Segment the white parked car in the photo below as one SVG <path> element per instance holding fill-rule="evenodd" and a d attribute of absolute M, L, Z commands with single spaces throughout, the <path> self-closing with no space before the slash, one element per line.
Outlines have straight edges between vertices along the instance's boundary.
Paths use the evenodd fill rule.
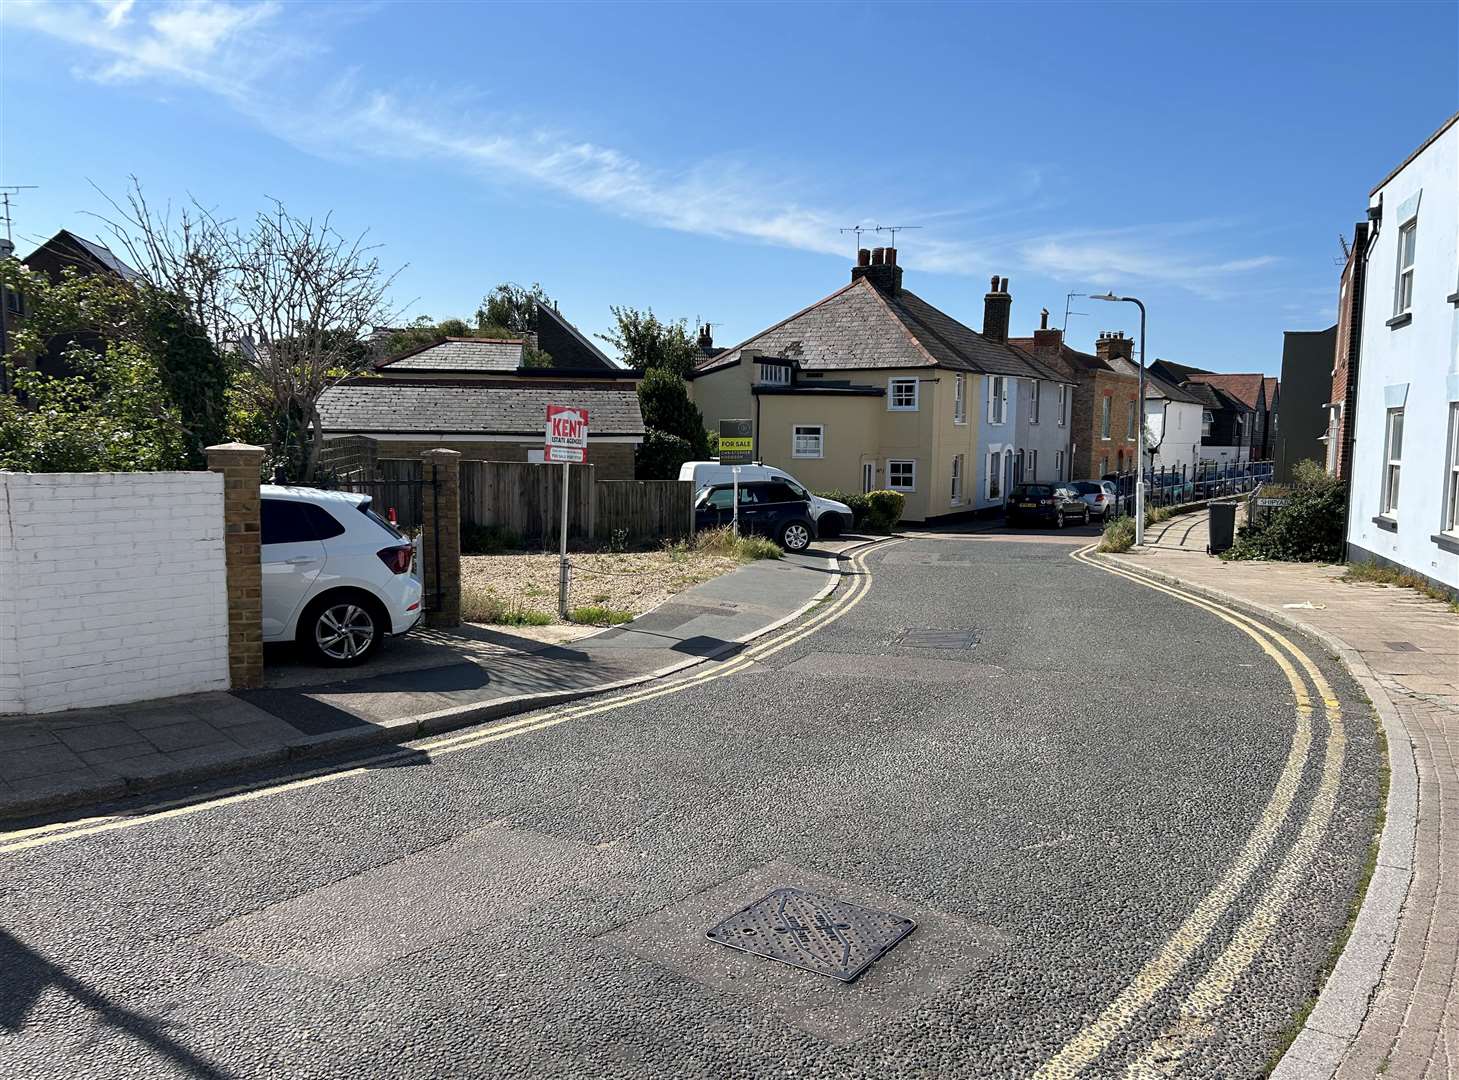
<path fill-rule="evenodd" d="M 263 636 L 264 642 L 295 642 L 324 665 L 348 665 L 362 662 L 377 649 L 385 636 L 401 634 L 412 628 L 422 615 L 422 584 L 413 571 L 415 547 L 408 538 L 370 508 L 371 499 L 363 494 L 264 484 L 260 492 Z"/>
<path fill-rule="evenodd" d="M 853 512 L 846 504 L 812 494 L 796 479 L 779 468 L 758 463 L 740 466 L 740 483 L 776 479 L 785 481 L 800 495 L 810 501 L 810 514 L 815 523 L 817 537 L 833 537 L 851 529 L 854 522 Z M 682 464 L 679 479 L 694 481 L 696 495 L 711 485 L 731 484 L 734 479 L 731 466 L 714 461 L 692 461 Z"/>

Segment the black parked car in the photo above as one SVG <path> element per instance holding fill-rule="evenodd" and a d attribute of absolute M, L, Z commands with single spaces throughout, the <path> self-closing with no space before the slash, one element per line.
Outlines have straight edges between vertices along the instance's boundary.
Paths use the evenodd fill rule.
<path fill-rule="evenodd" d="M 1028 522 L 1051 523 L 1061 528 L 1071 519 L 1086 524 L 1090 521 L 1090 507 L 1073 487 L 1063 484 L 1045 484 L 1029 483 L 1016 485 L 1011 491 L 1006 511 L 1006 523 L 1012 525 Z"/>
<path fill-rule="evenodd" d="M 771 538 L 787 550 L 797 552 L 805 550 L 817 535 L 808 500 L 782 480 L 745 482 L 739 485 L 739 528 L 742 533 L 763 535 Z M 695 529 L 712 528 L 731 524 L 734 517 L 734 488 L 732 484 L 716 484 L 700 491 L 695 506 Z"/>

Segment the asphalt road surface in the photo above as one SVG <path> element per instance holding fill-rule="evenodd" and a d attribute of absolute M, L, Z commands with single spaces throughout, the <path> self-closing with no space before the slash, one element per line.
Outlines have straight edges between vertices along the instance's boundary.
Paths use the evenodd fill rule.
<path fill-rule="evenodd" d="M 993 534 L 907 539 L 877 546 L 812 620 L 668 693 L 642 692 L 459 733 L 331 777 L 264 790 L 284 774 L 261 774 L 223 800 L 152 813 L 135 806 L 85 825 L 0 838 L 0 1074 L 8 1078 L 217 1077 L 862 1077 L 1259 1076 L 1309 995 L 1345 925 L 1371 846 L 1382 768 L 1369 709 L 1330 657 L 1288 633 L 1296 654 L 1229 611 L 1204 608 L 1077 560 L 1067 533 L 1027 538 Z M 778 893 L 761 922 L 720 933 L 828 968 L 860 963 L 909 919 L 915 927 L 852 983 L 723 946 L 705 932 L 782 887 L 816 894 Z"/>

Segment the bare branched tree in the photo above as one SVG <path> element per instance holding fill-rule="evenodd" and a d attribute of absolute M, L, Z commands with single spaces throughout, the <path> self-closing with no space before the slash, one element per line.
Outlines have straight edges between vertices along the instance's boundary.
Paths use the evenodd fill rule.
<path fill-rule="evenodd" d="M 368 365 L 365 334 L 374 326 L 391 324 L 397 314 L 385 299 L 399 271 L 385 272 L 363 233 L 351 240 L 334 229 L 329 215 L 320 220 L 292 215 L 278 199 L 245 226 L 220 217 L 194 200 L 174 217 L 170 206 L 158 212 L 149 205 L 135 177 L 124 202 L 109 199 L 116 216 L 103 219 L 138 269 L 158 288 L 182 299 L 222 351 L 235 355 L 246 369 L 240 386 L 251 404 L 266 416 L 273 437 L 272 456 L 290 478 L 310 482 L 317 471 L 323 435 L 318 403 L 325 392 Z"/>

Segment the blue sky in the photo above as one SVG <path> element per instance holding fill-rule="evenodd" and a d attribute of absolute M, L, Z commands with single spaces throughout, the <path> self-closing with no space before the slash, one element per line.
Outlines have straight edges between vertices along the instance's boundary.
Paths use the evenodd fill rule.
<path fill-rule="evenodd" d="M 466 316 L 497 281 L 540 282 L 583 330 L 605 329 L 613 302 L 714 324 L 717 344 L 732 344 L 827 294 L 847 281 L 854 242 L 837 228 L 857 224 L 921 224 L 898 239 L 906 286 L 977 328 L 990 274 L 1011 278 L 1014 333 L 1029 333 L 1046 305 L 1061 322 L 1067 293 L 1112 290 L 1140 295 L 1150 307 L 1150 354 L 1220 370 L 1279 370 L 1282 330 L 1322 328 L 1335 320 L 1340 233 L 1349 235 L 1372 186 L 1459 105 L 1459 16 L 1455 4 L 693 4 L 169 3 L 7 1 L 0 16 L 0 183 L 40 185 L 22 194 L 14 215 L 20 252 L 61 227 L 99 236 L 100 189 L 119 196 L 134 173 L 157 202 L 194 197 L 228 215 L 247 214 L 273 196 L 301 214 L 331 212 L 342 231 L 368 230 L 386 266 L 403 266 L 395 298 L 411 315 Z M 1134 329 L 1133 308 L 1078 300 L 1069 341 L 1087 349 L 1100 329 Z"/>

